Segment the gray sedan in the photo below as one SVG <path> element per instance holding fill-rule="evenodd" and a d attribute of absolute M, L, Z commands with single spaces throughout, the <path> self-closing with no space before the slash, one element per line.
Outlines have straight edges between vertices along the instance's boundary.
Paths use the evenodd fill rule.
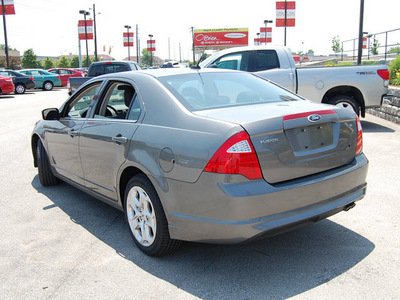
<path fill-rule="evenodd" d="M 55 185 L 61 180 L 71 184 L 97 198 L 124 211 L 134 242 L 146 254 L 156 256 L 175 250 L 182 240 L 211 243 L 232 244 L 279 233 L 320 220 L 338 212 L 352 208 L 365 195 L 368 161 L 362 151 L 362 131 L 360 123 L 354 112 L 338 107 L 310 102 L 266 80 L 247 73 L 224 70 L 162 69 L 111 74 L 94 78 L 86 83 L 59 108 L 43 109 L 43 119 L 36 124 L 32 136 L 33 159 L 42 186 Z"/>

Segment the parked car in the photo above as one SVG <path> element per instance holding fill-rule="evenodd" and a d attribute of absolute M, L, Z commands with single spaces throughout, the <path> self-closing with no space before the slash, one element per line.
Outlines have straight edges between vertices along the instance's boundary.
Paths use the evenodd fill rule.
<path fill-rule="evenodd" d="M 200 68 L 218 68 L 238 70 L 253 72 L 258 75 L 271 80 L 292 91 L 308 99 L 319 102 L 332 104 L 354 110 L 359 115 L 365 117 L 365 109 L 381 106 L 384 97 L 388 93 L 389 73 L 387 65 L 375 65 L 332 67 L 311 67 L 297 68 L 290 50 L 285 47 L 254 46 L 229 48 L 216 53 L 200 63 Z"/>
<path fill-rule="evenodd" d="M 16 71 L 10 70 L 4 70 L 0 71 L 0 76 L 11 77 L 13 81 L 15 88 L 15 94 L 23 94 L 25 93 L 27 89 L 33 89 L 35 88 L 35 84 L 33 80 L 33 77 L 30 77 Z"/>
<path fill-rule="evenodd" d="M 51 108 L 42 111 L 43 119 L 36 124 L 31 141 L 34 164 L 38 169 L 38 178 L 43 186 L 54 185 L 61 179 L 102 200 L 124 211 L 134 242 L 147 255 L 161 255 L 177 248 L 181 240 L 214 243 L 231 244 L 282 232 L 320 220 L 343 210 L 347 211 L 365 196 L 368 161 L 362 151 L 362 127 L 354 111 L 335 106 L 311 102 L 268 81 L 251 73 L 213 69 L 198 70 L 172 68 L 109 74 L 93 78 L 77 90 L 59 109 Z"/>
<path fill-rule="evenodd" d="M 72 69 L 62 68 L 53 68 L 46 71 L 59 76 L 61 80 L 62 84 L 62 86 L 67 86 L 68 80 L 69 78 L 74 77 L 85 77 L 83 73 L 83 72 Z"/>
<path fill-rule="evenodd" d="M 91 78 L 105 74 L 121 72 L 130 71 L 140 70 L 141 68 L 137 63 L 130 61 L 101 61 L 97 62 L 93 62 L 89 67 L 88 72 L 85 78 L 73 78 L 69 79 L 68 84 L 68 88 L 70 96 L 76 89 Z"/>
<path fill-rule="evenodd" d="M 21 73 L 29 76 L 32 77 L 34 82 L 35 82 L 36 88 L 40 88 L 46 91 L 48 91 L 52 90 L 54 86 L 57 87 L 61 86 L 61 81 L 60 76 L 50 73 L 44 70 L 36 69 L 27 69 L 23 70 L 20 70 Z"/>
<path fill-rule="evenodd" d="M 0 95 L 7 94 L 14 92 L 15 86 L 14 86 L 12 78 L 0 76 Z"/>

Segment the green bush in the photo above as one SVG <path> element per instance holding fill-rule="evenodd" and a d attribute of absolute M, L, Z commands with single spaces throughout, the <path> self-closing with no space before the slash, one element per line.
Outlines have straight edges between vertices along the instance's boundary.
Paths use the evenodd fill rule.
<path fill-rule="evenodd" d="M 338 66 L 351 66 L 355 65 L 351 62 L 342 62 L 338 63 Z"/>
<path fill-rule="evenodd" d="M 390 84 L 395 85 L 400 85 L 400 54 L 397 58 L 392 61 L 389 67 L 390 75 Z"/>

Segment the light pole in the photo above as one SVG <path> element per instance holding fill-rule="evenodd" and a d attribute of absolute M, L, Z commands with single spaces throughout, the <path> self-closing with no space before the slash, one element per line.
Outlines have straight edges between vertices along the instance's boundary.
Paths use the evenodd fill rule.
<path fill-rule="evenodd" d="M 127 29 L 128 46 L 128 59 L 130 62 L 130 46 L 129 33 L 129 29 L 132 27 L 128 25 L 123 26 Z"/>
<path fill-rule="evenodd" d="M 87 58 L 86 56 L 87 67 L 89 67 L 89 63 L 88 48 L 88 40 L 87 31 L 86 16 L 91 14 L 89 12 L 84 10 L 80 10 L 79 13 L 84 15 L 85 31 L 86 46 L 86 50 Z"/>
<path fill-rule="evenodd" d="M 150 66 L 152 66 L 152 59 L 153 61 L 152 54 L 152 47 L 153 49 L 152 45 L 152 41 L 153 35 L 151 34 L 148 35 L 150 39 L 150 56 L 151 54 L 150 61 Z"/>
<path fill-rule="evenodd" d="M 272 23 L 274 21 L 270 20 L 264 20 L 265 28 L 265 45 L 267 45 L 267 25 L 268 23 Z"/>
<path fill-rule="evenodd" d="M 95 54 L 95 61 L 98 61 L 97 46 L 97 38 L 96 21 L 96 15 L 95 4 L 93 4 L 93 15 L 94 31 L 94 38 Z M 90 7 L 89 10 L 91 9 Z M 101 14 L 100 12 L 99 14 Z"/>

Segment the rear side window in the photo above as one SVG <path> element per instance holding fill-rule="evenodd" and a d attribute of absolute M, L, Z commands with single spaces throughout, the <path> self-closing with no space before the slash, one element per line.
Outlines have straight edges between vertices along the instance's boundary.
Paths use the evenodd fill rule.
<path fill-rule="evenodd" d="M 105 73 L 114 73 L 127 71 L 129 70 L 127 66 L 128 65 L 122 64 L 113 64 L 107 65 L 106 63 L 105 68 Z"/>
<path fill-rule="evenodd" d="M 256 58 L 255 71 L 260 71 L 272 69 L 280 67 L 278 58 L 275 50 L 259 50 L 257 51 L 256 52 Z"/>

